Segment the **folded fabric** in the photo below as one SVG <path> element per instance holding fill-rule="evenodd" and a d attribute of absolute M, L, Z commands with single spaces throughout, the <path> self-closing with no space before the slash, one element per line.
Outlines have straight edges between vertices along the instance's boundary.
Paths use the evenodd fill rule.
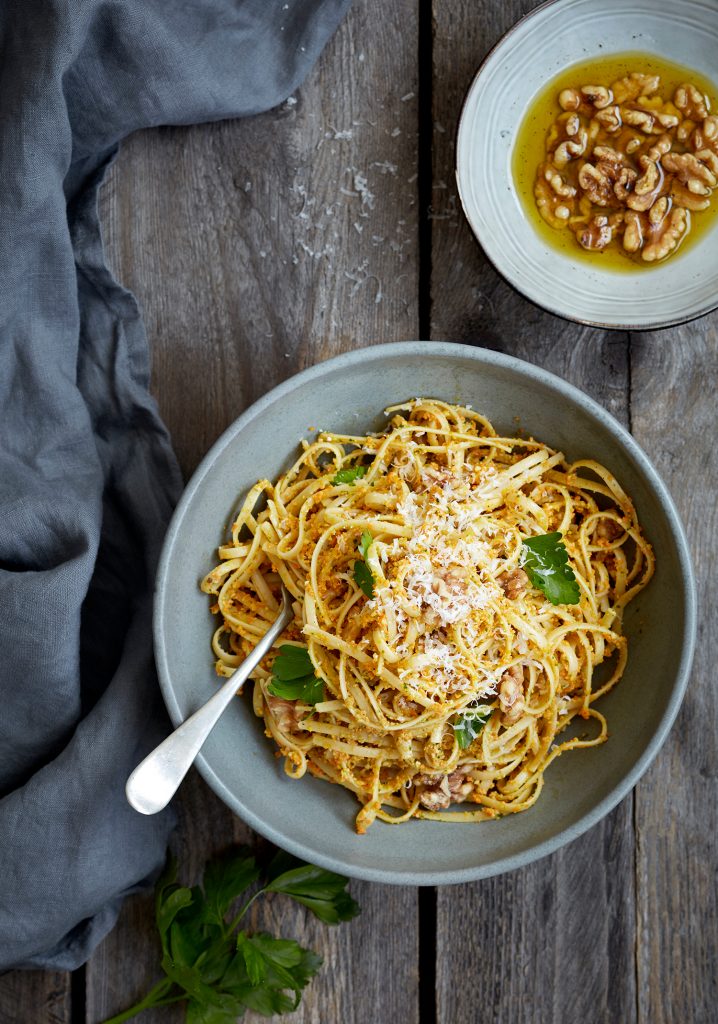
<path fill-rule="evenodd" d="M 145 333 L 135 299 L 114 281 L 103 262 L 96 206 L 97 189 L 120 140 L 139 127 L 182 124 L 254 114 L 278 104 L 297 87 L 349 5 L 346 0 L 7 0 L 0 7 L 0 801 L 0 966 L 75 968 L 113 925 L 123 897 L 148 880 L 160 868 L 173 818 L 170 811 L 147 819 L 126 804 L 123 785 L 131 769 L 168 729 L 153 671 L 151 647 L 151 588 L 162 536 L 182 484 L 167 434 L 148 391 L 149 363 Z"/>

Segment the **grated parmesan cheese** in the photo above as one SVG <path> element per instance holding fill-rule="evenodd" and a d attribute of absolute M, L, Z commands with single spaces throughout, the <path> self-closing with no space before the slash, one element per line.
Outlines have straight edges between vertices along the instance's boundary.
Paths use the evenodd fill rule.
<path fill-rule="evenodd" d="M 479 696 L 495 693 L 500 682 L 490 671 L 480 669 L 481 677 L 476 680 L 476 666 L 464 665 L 461 652 L 444 630 L 459 629 L 468 648 L 478 643 L 481 622 L 472 616 L 503 594 L 494 580 L 500 561 L 490 541 L 497 533 L 495 526 L 486 520 L 486 501 L 479 486 L 471 485 L 478 479 L 495 496 L 497 471 L 478 475 L 474 468 L 460 476 L 446 467 L 428 465 L 414 480 L 414 464 L 410 458 L 394 465 L 401 482 L 401 495 L 395 508 L 400 519 L 412 529 L 410 537 L 395 537 L 379 549 L 385 580 L 378 584 L 369 607 L 386 615 L 393 635 L 393 649 L 401 657 L 396 669 L 399 677 L 428 689 L 437 688 L 450 691 L 471 688 Z"/>

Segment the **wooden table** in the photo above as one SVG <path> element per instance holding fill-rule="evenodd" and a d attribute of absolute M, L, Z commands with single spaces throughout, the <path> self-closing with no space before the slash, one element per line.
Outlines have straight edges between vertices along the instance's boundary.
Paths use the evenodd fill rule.
<path fill-rule="evenodd" d="M 588 392 L 631 429 L 667 482 L 685 519 L 699 579 L 702 619 L 695 667 L 681 714 L 663 750 L 635 790 L 599 825 L 549 858 L 501 877 L 458 887 L 421 890 L 352 883 L 364 913 L 354 922 L 331 931 L 284 902 L 272 904 L 257 924 L 281 929 L 323 953 L 326 965 L 289 1021 L 322 1024 L 604 1024 L 701 1024 L 718 1020 L 716 858 L 718 757 L 716 751 L 716 501 L 715 386 L 718 379 L 718 315 L 664 332 L 630 334 L 584 328 L 543 313 L 510 289 L 487 263 L 463 220 L 454 184 L 454 133 L 463 97 L 481 58 L 509 26 L 535 4 L 527 0 L 358 0 L 304 86 L 280 108 L 254 119 L 183 129 L 160 129 L 136 135 L 124 146 L 101 198 L 111 264 L 142 302 L 153 351 L 154 390 L 186 476 L 224 428 L 258 397 L 296 371 L 353 347 L 412 338 L 443 339 L 494 348 L 539 364 Z M 94 1024 L 132 1003 L 154 978 L 158 956 L 151 920 L 151 896 L 129 898 L 116 927 L 82 971 L 13 973 L 0 978 L 1 1024 Z M 252 841 L 250 832 L 195 775 L 183 786 L 175 847 L 187 878 L 195 877 L 208 854 L 235 839 Z M 177 1024 L 183 1015 L 173 1007 L 139 1017 L 146 1024 Z"/>

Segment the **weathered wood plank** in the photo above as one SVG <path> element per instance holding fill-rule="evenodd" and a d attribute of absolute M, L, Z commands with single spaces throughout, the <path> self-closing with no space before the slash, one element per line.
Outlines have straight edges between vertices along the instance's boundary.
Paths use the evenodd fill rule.
<path fill-rule="evenodd" d="M 627 335 L 584 327 L 551 315 L 526 300 L 499 276 L 484 256 L 463 215 L 455 185 L 455 130 L 466 93 L 486 52 L 519 17 L 538 5 L 537 0 L 515 0 L 497 5 L 488 0 L 434 0 L 433 113 L 434 135 L 432 205 L 429 212 L 432 228 L 432 287 L 431 330 L 433 338 L 479 345 L 532 361 L 584 388 L 620 419 L 626 420 L 628 397 Z"/>
<path fill-rule="evenodd" d="M 10 971 L 0 976 L 0 1024 L 19 1024 L 26 1021 L 31 1021 L 35 1024 L 70 1024 L 71 1016 L 71 986 L 69 973 L 57 971 Z"/>
<path fill-rule="evenodd" d="M 142 893 L 128 899 L 113 930 L 98 948 L 86 967 L 86 1020 L 94 1024 L 133 1005 L 162 976 L 158 970 L 161 952 L 154 924 L 154 909 L 152 893 Z M 179 826 L 172 838 L 171 849 L 182 868 L 181 879 L 186 884 L 196 883 L 206 859 L 233 843 L 252 843 L 254 836 L 208 788 L 198 774 L 193 772 L 183 784 L 178 801 Z M 182 1010 L 173 1008 L 163 1008 L 146 1012 L 142 1018 L 145 1024 L 179 1024 L 183 1019 Z"/>
<path fill-rule="evenodd" d="M 644 1024 L 715 1020 L 718 1006 L 718 892 L 716 887 L 718 816 L 716 781 L 718 777 L 718 706 L 715 683 L 715 653 L 718 643 L 718 590 L 715 567 L 718 556 L 718 518 L 715 499 L 718 488 L 718 451 L 715 444 L 716 392 L 718 384 L 718 315 L 714 314 L 702 321 L 669 331 L 632 337 L 632 426 L 636 438 L 648 452 L 676 500 L 688 534 L 698 583 L 699 637 L 694 666 L 683 708 L 661 754 L 636 790 L 639 1021 Z"/>
<path fill-rule="evenodd" d="M 437 1020 L 443 1024 L 470 1024 L 478 1019 L 503 1024 L 585 1020 L 628 1024 L 636 1019 L 634 948 L 635 920 L 633 857 L 632 798 L 628 798 L 605 821 L 556 855 L 514 873 L 465 887 L 439 890 L 437 914 Z M 461 214 L 454 186 L 454 132 L 463 98 L 482 57 L 508 27 L 536 3 L 519 0 L 498 4 L 485 0 L 438 0 L 434 3 L 433 82 L 434 153 L 432 204 L 432 337 L 486 346 L 535 362 L 578 385 L 627 423 L 629 391 L 628 338 L 567 323 L 539 310 L 509 288 L 486 261 Z"/>
<path fill-rule="evenodd" d="M 102 199 L 106 239 L 114 268 L 141 301 L 152 346 L 154 391 L 187 475 L 216 437 L 249 403 L 298 369 L 352 347 L 418 335 L 417 202 L 417 16 L 415 0 L 402 0 L 382 9 L 381 18 L 369 0 L 358 0 L 307 82 L 289 101 L 273 112 L 246 121 L 146 133 L 129 140 L 112 172 Z M 364 911 L 358 920 L 334 930 L 317 924 L 301 909 L 274 899 L 255 921 L 257 926 L 280 929 L 322 953 L 326 964 L 288 1024 L 336 1020 L 356 1024 L 377 1020 L 413 1024 L 418 1020 L 416 891 L 358 884 L 351 886 Z M 93 1024 L 135 1000 L 152 982 L 157 958 L 147 896 L 130 901 L 119 923 L 87 967 L 87 1022 Z M 226 845 L 241 827 L 196 778 L 183 793 L 180 861 L 192 881 L 208 853 Z M 146 1016 L 147 1024 L 178 1024 L 182 1013 L 168 1009 Z M 264 1019 L 248 1014 L 247 1023 Z"/>
<path fill-rule="evenodd" d="M 153 386 L 186 474 L 192 470 L 217 435 L 253 400 L 299 369 L 352 347 L 415 336 L 417 327 L 416 18 L 413 0 L 401 0 L 377 18 L 366 0 L 355 4 L 308 81 L 289 101 L 270 113 L 246 120 L 139 134 L 126 143 L 101 197 L 105 231 L 113 264 L 142 304 L 153 351 Z"/>

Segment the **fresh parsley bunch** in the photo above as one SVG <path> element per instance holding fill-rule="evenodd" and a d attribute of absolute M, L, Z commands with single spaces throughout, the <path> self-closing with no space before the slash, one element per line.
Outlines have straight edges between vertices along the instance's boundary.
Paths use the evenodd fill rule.
<path fill-rule="evenodd" d="M 360 909 L 346 889 L 348 879 L 279 853 L 269 865 L 265 884 L 248 898 L 234 916 L 230 912 L 235 902 L 260 878 L 260 869 L 248 851 L 240 849 L 207 864 L 202 884 L 189 889 L 176 882 L 176 863 L 172 860 L 156 887 L 156 922 L 162 945 L 161 967 L 165 975 L 136 1005 L 103 1023 L 120 1024 L 146 1009 L 184 1001 L 186 1005 L 186 1024 L 232 1024 L 249 1008 L 267 1017 L 292 1011 L 298 1006 L 303 990 L 322 965 L 322 957 L 293 940 L 278 938 L 264 932 L 250 934 L 239 926 L 251 904 L 264 893 L 282 893 L 300 903 L 328 925 L 352 919 Z"/>

